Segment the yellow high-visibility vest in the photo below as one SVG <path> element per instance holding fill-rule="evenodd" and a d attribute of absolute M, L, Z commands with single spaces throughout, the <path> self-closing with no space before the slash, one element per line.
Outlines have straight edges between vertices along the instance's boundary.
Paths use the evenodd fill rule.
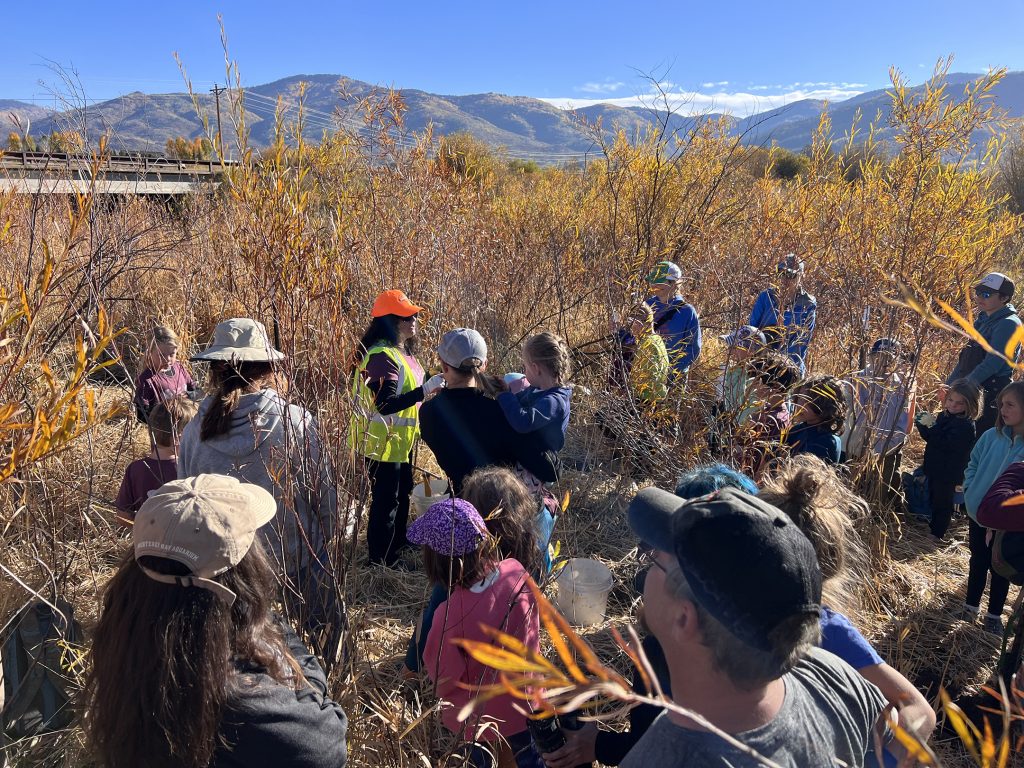
<path fill-rule="evenodd" d="M 390 415 L 383 416 L 376 409 L 373 392 L 368 387 L 364 372 L 370 358 L 375 354 L 384 353 L 396 364 L 399 374 L 397 390 L 399 395 L 404 394 L 420 385 L 413 371 L 397 347 L 386 345 L 376 345 L 369 350 L 355 372 L 352 389 L 353 409 L 348 439 L 349 447 L 357 453 L 380 462 L 400 463 L 408 461 L 413 446 L 419 435 L 418 412 L 416 404 Z"/>

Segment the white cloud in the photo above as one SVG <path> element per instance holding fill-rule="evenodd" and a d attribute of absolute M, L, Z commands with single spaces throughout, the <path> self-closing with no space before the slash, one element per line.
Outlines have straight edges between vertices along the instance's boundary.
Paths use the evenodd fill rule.
<path fill-rule="evenodd" d="M 752 86 L 744 90 L 710 93 L 673 88 L 669 89 L 662 84 L 665 95 L 647 93 L 606 99 L 546 98 L 542 100 L 564 109 L 577 109 L 600 104 L 607 104 L 623 107 L 639 107 L 663 109 L 667 100 L 669 108 L 684 114 L 702 114 L 720 112 L 741 116 L 746 116 L 805 99 L 827 100 L 835 103 L 863 93 L 864 85 L 854 83 L 795 83 L 788 86 L 769 85 L 761 86 Z"/>
<path fill-rule="evenodd" d="M 577 87 L 575 90 L 583 93 L 598 94 L 614 93 L 625 87 L 625 82 L 614 82 L 607 81 L 603 82 L 589 82 Z"/>

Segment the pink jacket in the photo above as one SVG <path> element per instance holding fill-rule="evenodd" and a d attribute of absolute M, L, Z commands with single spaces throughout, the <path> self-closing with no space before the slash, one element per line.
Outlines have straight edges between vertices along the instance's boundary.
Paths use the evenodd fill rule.
<path fill-rule="evenodd" d="M 515 558 L 499 562 L 497 569 L 480 585 L 469 588 L 456 588 L 448 599 L 437 608 L 426 642 L 424 662 L 427 673 L 435 683 L 438 697 L 452 705 L 443 708 L 442 717 L 445 727 L 458 734 L 465 728 L 472 734 L 482 722 L 495 722 L 498 732 L 506 738 L 526 730 L 526 716 L 514 708 L 515 699 L 507 695 L 499 696 L 485 703 L 463 723 L 458 723 L 458 712 L 476 695 L 459 684 L 471 686 L 489 685 L 498 682 L 498 672 L 478 663 L 450 641 L 453 637 L 489 641 L 479 625 L 484 624 L 498 629 L 517 638 L 534 651 L 539 650 L 539 615 L 532 595 L 526 583 L 527 572 Z M 485 740 L 497 739 L 494 727 L 484 730 L 480 737 Z"/>

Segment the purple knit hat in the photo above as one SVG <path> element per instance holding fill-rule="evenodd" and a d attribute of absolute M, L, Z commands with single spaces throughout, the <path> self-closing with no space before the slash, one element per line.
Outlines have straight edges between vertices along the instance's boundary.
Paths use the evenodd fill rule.
<path fill-rule="evenodd" d="M 407 530 L 407 539 L 412 543 L 426 546 L 439 555 L 446 556 L 462 556 L 476 550 L 487 533 L 487 528 L 480 514 L 471 503 L 459 498 L 453 498 L 436 502 L 429 507 L 427 511 L 413 522 Z"/>

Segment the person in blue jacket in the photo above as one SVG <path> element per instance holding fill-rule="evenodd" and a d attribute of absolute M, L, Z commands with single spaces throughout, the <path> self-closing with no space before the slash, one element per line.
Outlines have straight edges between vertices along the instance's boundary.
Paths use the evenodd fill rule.
<path fill-rule="evenodd" d="M 1018 381 L 1008 385 L 996 396 L 998 417 L 995 426 L 980 436 L 971 452 L 963 481 L 964 503 L 969 519 L 968 545 L 970 551 L 969 570 L 962 618 L 971 623 L 976 622 L 980 612 L 980 603 L 987 584 L 989 585 L 989 607 L 983 621 L 984 630 L 1002 636 L 1004 628 L 1002 616 L 1010 586 L 1008 579 L 991 570 L 991 544 L 990 531 L 978 521 L 978 508 L 993 484 L 1010 465 L 1024 460 L 1024 382 Z"/>
<path fill-rule="evenodd" d="M 806 353 L 816 325 L 816 299 L 802 288 L 801 282 L 804 271 L 804 263 L 791 253 L 782 258 L 777 267 L 779 286 L 767 288 L 758 294 L 747 324 L 763 330 L 769 347 L 788 355 L 800 367 L 801 377 L 806 373 Z"/>
<path fill-rule="evenodd" d="M 1015 289 L 1014 282 L 1002 273 L 993 272 L 986 275 L 974 288 L 975 299 L 979 312 L 974 321 L 975 328 L 995 351 L 1003 353 L 1007 344 L 1021 325 L 1021 320 L 1011 302 Z M 976 433 L 979 437 L 995 424 L 997 413 L 997 395 L 1011 380 L 1012 368 L 1000 354 L 988 352 L 979 344 L 973 340 L 961 350 L 957 364 L 945 381 L 949 384 L 964 377 L 982 389 L 984 397 L 984 409 L 975 422 Z M 1021 346 L 1016 344 L 1011 357 L 1016 363 L 1020 358 Z"/>
<path fill-rule="evenodd" d="M 645 301 L 654 310 L 654 329 L 662 337 L 668 352 L 672 368 L 669 379 L 669 387 L 685 385 L 689 369 L 699 356 L 702 344 L 701 328 L 698 314 L 694 307 L 685 301 L 680 292 L 682 272 L 679 266 L 669 261 L 662 261 L 657 264 L 645 278 L 653 294 Z"/>
<path fill-rule="evenodd" d="M 841 382 L 833 376 L 819 375 L 805 380 L 799 387 L 794 398 L 794 404 L 798 407 L 794 416 L 795 424 L 785 433 L 784 442 L 791 448 L 791 455 L 809 454 L 816 456 L 829 465 L 839 464 L 841 449 L 841 441 L 839 435 L 843 430 L 847 415 L 847 405 Z"/>

